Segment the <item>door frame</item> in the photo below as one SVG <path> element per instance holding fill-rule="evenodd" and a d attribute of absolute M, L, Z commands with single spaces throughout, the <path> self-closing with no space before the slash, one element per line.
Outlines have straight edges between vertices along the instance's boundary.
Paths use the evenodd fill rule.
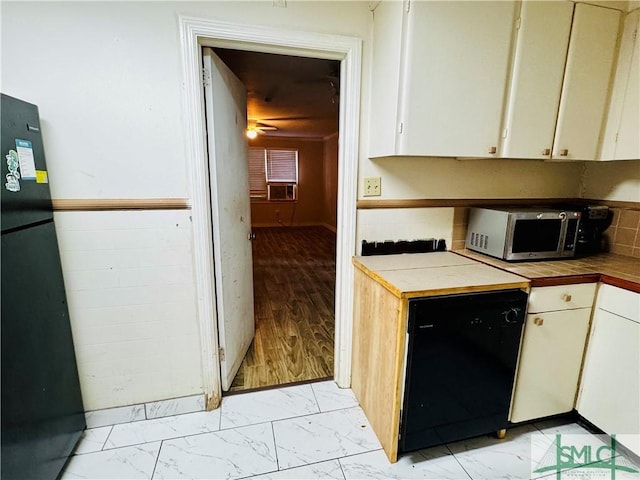
<path fill-rule="evenodd" d="M 341 61 L 341 77 L 339 127 L 335 315 L 334 378 L 340 387 L 349 388 L 351 379 L 351 367 L 353 312 L 353 269 L 350 258 L 356 253 L 356 210 L 362 50 L 362 40 L 355 37 L 289 30 L 278 28 L 223 22 L 180 15 L 181 61 L 184 85 L 182 113 L 192 205 L 193 251 L 198 320 L 200 331 L 203 385 L 207 410 L 217 408 L 221 400 L 221 387 L 218 348 L 218 329 L 215 302 L 215 283 L 213 257 L 212 225 L 202 77 L 201 46 L 233 48 L 268 53 L 285 54 L 337 60 Z"/>

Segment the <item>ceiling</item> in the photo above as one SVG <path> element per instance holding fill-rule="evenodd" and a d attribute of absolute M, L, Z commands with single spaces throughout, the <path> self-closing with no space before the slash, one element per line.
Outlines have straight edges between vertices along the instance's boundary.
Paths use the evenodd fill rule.
<path fill-rule="evenodd" d="M 265 130 L 263 135 L 271 137 L 322 138 L 338 132 L 339 101 L 339 61 L 216 48 L 215 52 L 243 83 L 247 89 L 247 111 L 249 128 L 256 124 L 274 128 L 278 130 Z"/>

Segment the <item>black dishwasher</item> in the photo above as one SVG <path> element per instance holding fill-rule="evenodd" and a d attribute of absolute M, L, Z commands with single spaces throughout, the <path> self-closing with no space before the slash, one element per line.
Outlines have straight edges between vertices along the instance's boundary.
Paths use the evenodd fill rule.
<path fill-rule="evenodd" d="M 506 428 L 525 313 L 527 294 L 519 290 L 503 290 L 499 291 L 418 298 L 409 301 L 407 365 L 401 425 L 400 451 L 409 451 L 428 447 L 501 430 Z"/>

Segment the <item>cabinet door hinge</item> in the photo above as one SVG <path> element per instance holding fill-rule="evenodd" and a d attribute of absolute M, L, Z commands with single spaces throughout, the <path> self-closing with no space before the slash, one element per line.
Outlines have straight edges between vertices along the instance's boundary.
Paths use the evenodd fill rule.
<path fill-rule="evenodd" d="M 516 30 L 519 30 L 521 27 L 521 17 L 518 17 L 516 21 L 516 25 L 515 26 Z"/>
<path fill-rule="evenodd" d="M 225 361 L 225 349 L 221 347 L 220 347 L 218 352 L 219 356 L 219 360 L 221 361 Z"/>
<path fill-rule="evenodd" d="M 403 122 L 399 123 L 398 128 L 398 133 L 402 134 L 403 132 L 403 123 L 401 123 Z"/>
<path fill-rule="evenodd" d="M 412 0 L 408 0 L 406 4 L 406 12 L 409 12 L 410 11 L 411 1 Z"/>

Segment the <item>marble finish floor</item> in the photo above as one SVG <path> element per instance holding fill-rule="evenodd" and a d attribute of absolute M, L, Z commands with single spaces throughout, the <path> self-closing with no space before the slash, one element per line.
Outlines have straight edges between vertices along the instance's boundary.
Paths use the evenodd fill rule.
<path fill-rule="evenodd" d="M 515 427 L 509 430 L 504 440 L 484 436 L 402 455 L 396 465 L 388 462 L 377 439 L 351 391 L 339 388 L 331 381 L 240 394 L 223 398 L 222 407 L 214 411 L 190 413 L 87 430 L 60 478 L 157 479 L 181 478 L 200 479 L 402 479 L 530 479 L 532 446 L 541 439 L 552 439 L 558 434 L 592 435 L 580 425 L 554 420 Z M 616 479 L 639 478 L 638 474 L 625 475 L 618 471 Z M 554 472 L 548 478 L 555 478 Z"/>

